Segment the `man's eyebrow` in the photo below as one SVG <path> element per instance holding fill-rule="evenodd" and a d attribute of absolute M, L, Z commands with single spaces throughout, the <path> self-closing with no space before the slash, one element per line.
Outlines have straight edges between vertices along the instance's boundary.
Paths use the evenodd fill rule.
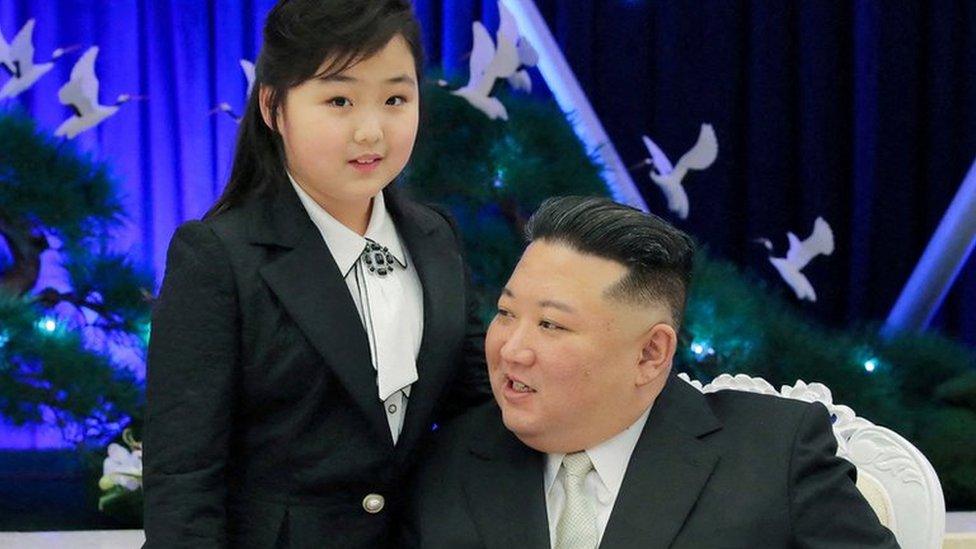
<path fill-rule="evenodd" d="M 576 309 L 562 301 L 548 299 L 537 302 L 541 308 L 552 308 L 572 314 L 577 313 Z M 515 297 L 514 293 L 509 288 L 505 287 L 501 290 L 502 295 L 514 299 Z"/>
<path fill-rule="evenodd" d="M 555 300 L 547 299 L 549 300 L 543 300 L 539 302 L 539 306 L 545 308 L 553 308 L 568 313 L 573 314 L 577 313 L 575 309 L 569 305 L 563 302 Z"/>

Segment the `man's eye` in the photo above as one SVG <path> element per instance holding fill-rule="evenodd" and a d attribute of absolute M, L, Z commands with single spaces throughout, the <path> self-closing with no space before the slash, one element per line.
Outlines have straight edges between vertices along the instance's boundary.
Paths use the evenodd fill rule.
<path fill-rule="evenodd" d="M 511 316 L 511 314 L 508 310 L 500 308 L 498 308 L 496 315 L 502 317 L 507 317 Z"/>
<path fill-rule="evenodd" d="M 544 321 L 540 321 L 539 326 L 547 330 L 562 330 L 562 327 L 551 322 L 543 320 Z"/>
<path fill-rule="evenodd" d="M 335 107 L 346 107 L 352 104 L 349 99 L 344 97 L 336 97 L 329 100 L 328 104 Z"/>
<path fill-rule="evenodd" d="M 406 103 L 406 98 L 402 96 L 394 96 L 387 99 L 386 104 L 390 106 L 398 106 L 402 105 Z"/>

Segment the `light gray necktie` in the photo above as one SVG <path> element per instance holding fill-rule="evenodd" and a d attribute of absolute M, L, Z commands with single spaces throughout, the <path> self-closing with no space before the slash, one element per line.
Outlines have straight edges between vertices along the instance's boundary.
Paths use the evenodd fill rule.
<path fill-rule="evenodd" d="M 585 480 L 588 473 L 593 469 L 593 465 L 587 453 L 583 451 L 565 455 L 561 464 L 565 472 L 563 479 L 565 494 L 565 503 L 557 523 L 555 549 L 595 549 L 598 544 L 598 536 L 596 512 L 585 491 Z"/>

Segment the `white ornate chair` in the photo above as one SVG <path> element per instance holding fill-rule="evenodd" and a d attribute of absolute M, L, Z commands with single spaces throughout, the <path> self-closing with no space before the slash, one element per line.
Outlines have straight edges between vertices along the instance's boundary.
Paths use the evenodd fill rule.
<path fill-rule="evenodd" d="M 778 391 L 765 380 L 741 374 L 737 375 L 722 374 L 706 386 L 696 380 L 691 380 L 687 374 L 679 374 L 680 378 L 705 393 L 723 390 L 738 390 L 822 403 L 832 416 L 834 433 L 838 442 L 838 455 L 853 463 L 858 471 L 857 486 L 878 515 L 882 523 L 894 533 L 900 545 L 905 549 L 941 549 L 945 532 L 945 509 L 942 489 L 935 471 L 927 459 L 908 441 L 896 433 L 857 416 L 851 408 L 833 403 L 830 390 L 822 384 L 799 381 L 793 386 L 784 386 Z"/>

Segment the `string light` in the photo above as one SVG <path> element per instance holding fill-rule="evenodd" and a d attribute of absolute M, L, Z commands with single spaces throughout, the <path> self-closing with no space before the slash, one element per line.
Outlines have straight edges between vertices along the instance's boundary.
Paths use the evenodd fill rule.
<path fill-rule="evenodd" d="M 37 326 L 40 330 L 49 334 L 53 334 L 58 328 L 58 323 L 53 317 L 47 316 L 41 319 L 37 322 Z"/>
<path fill-rule="evenodd" d="M 504 170 L 498 169 L 496 172 L 496 177 L 493 183 L 494 188 L 499 189 L 505 187 L 504 178 Z"/>
<path fill-rule="evenodd" d="M 708 357 L 715 355 L 716 351 L 706 342 L 701 342 L 695 341 L 690 344 L 690 349 L 698 361 L 702 361 Z"/>

